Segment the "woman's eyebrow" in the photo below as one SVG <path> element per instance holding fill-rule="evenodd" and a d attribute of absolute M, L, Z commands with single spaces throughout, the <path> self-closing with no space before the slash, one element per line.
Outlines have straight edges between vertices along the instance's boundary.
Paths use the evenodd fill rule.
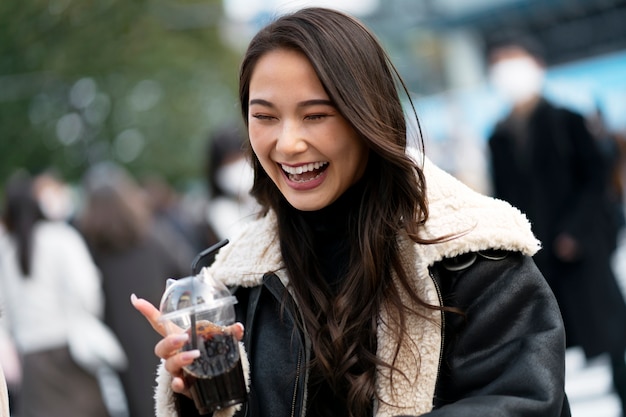
<path fill-rule="evenodd" d="M 254 105 L 256 104 L 268 107 L 274 107 L 274 105 L 270 102 L 266 100 L 262 99 L 252 99 L 249 101 L 249 105 Z"/>
<path fill-rule="evenodd" d="M 327 99 L 310 99 L 312 100 L 308 100 L 298 103 L 298 107 L 305 107 L 317 105 L 322 105 L 333 106 L 334 108 L 334 103 L 331 101 Z"/>
<path fill-rule="evenodd" d="M 334 107 L 334 103 L 327 99 L 312 99 L 310 100 L 306 100 L 298 103 L 297 106 L 300 107 L 306 107 L 316 105 L 325 105 Z M 249 106 L 254 105 L 260 105 L 273 108 L 274 107 L 273 103 L 263 99 L 251 99 L 249 102 Z"/>

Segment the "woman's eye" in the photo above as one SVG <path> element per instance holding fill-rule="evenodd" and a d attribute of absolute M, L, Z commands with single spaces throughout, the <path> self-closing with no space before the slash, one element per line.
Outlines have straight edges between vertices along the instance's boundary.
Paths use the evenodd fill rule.
<path fill-rule="evenodd" d="M 328 115 L 324 114 L 314 114 L 310 115 L 307 115 L 305 118 L 308 120 L 320 120 L 326 117 Z"/>
<path fill-rule="evenodd" d="M 273 116 L 262 114 L 252 114 L 252 117 L 259 120 L 269 120 L 273 119 Z"/>

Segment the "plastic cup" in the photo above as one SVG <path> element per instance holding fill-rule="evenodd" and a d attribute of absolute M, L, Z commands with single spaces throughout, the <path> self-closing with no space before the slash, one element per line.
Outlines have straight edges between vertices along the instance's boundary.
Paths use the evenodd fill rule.
<path fill-rule="evenodd" d="M 185 332 L 189 334 L 189 341 L 180 349 L 184 351 L 198 349 L 201 355 L 189 365 L 183 368 L 184 379 L 191 392 L 196 408 L 200 414 L 208 414 L 226 407 L 245 402 L 247 396 L 237 339 L 224 328 L 235 322 L 234 305 L 237 301 L 222 284 L 216 282 L 203 270 L 200 274 L 175 280 L 168 280 L 166 290 L 162 298 L 160 307 L 162 315 L 160 319 L 168 334 L 177 334 Z"/>

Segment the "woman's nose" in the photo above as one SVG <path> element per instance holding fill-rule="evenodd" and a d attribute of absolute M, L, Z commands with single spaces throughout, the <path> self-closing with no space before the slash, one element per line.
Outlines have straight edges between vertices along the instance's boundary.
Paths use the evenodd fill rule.
<path fill-rule="evenodd" d="M 276 145 L 276 151 L 284 155 L 291 155 L 304 152 L 307 150 L 308 146 L 300 124 L 296 122 L 285 122 L 281 130 L 280 130 Z"/>

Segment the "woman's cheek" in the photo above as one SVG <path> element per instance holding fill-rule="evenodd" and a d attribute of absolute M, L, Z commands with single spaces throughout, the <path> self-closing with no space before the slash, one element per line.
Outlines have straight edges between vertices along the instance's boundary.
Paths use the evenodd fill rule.
<path fill-rule="evenodd" d="M 266 126 L 261 125 L 259 122 L 249 124 L 249 136 L 251 145 L 255 153 L 259 156 L 260 153 L 266 153 L 269 151 L 269 147 L 271 147 L 272 137 L 272 127 Z"/>

